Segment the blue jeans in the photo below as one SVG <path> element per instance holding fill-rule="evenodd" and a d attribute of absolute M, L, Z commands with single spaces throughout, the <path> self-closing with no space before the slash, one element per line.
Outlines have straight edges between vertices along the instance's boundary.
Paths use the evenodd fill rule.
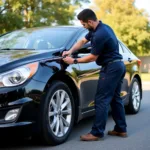
<path fill-rule="evenodd" d="M 99 78 L 96 95 L 95 98 L 95 118 L 94 123 L 92 127 L 91 134 L 95 135 L 96 136 L 104 136 L 104 132 L 108 115 L 109 107 L 111 104 L 112 112 L 112 116 L 114 120 L 116 125 L 115 124 L 114 130 L 118 132 L 126 132 L 126 126 L 127 128 L 125 117 L 124 105 L 122 99 L 120 95 L 121 91 L 121 87 L 123 79 L 125 75 L 126 70 L 125 66 L 123 62 L 119 61 L 120 62 L 115 62 L 111 63 L 106 66 L 102 67 Z"/>

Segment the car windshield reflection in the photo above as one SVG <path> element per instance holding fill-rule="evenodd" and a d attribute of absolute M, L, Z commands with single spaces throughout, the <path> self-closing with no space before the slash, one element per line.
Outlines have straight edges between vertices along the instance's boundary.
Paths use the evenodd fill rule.
<path fill-rule="evenodd" d="M 48 29 L 42 29 L 30 30 L 28 29 L 19 31 L 15 31 L 4 35 L 0 37 L 0 42 L 1 50 L 22 50 L 30 49 L 31 50 L 44 50 L 60 48 L 66 43 L 72 34 L 73 34 L 74 30 L 64 30 L 57 28 L 50 28 L 52 29 L 46 28 Z"/>

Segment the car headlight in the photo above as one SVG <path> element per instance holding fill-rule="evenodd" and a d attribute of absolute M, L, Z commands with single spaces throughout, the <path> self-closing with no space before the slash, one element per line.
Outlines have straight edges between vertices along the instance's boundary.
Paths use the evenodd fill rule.
<path fill-rule="evenodd" d="M 34 63 L 28 64 L 24 66 L 22 66 L 18 68 L 12 70 L 4 73 L 2 74 L 0 74 L 0 87 L 8 87 L 15 86 L 19 85 L 23 83 L 28 79 L 32 77 L 36 72 L 38 68 L 38 62 L 36 62 Z"/>

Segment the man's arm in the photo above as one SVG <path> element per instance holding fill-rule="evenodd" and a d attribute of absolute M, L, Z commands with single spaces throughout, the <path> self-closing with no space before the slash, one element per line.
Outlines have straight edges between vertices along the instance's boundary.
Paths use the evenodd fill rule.
<path fill-rule="evenodd" d="M 72 53 L 80 49 L 83 45 L 87 43 L 89 41 L 85 38 L 84 38 L 80 40 L 76 43 L 74 45 L 69 51 L 71 51 L 71 53 Z"/>
<path fill-rule="evenodd" d="M 83 45 L 87 43 L 89 41 L 85 38 L 82 39 L 78 41 L 78 42 L 74 44 L 72 48 L 68 51 L 64 51 L 62 55 L 62 56 L 66 55 L 70 55 L 74 52 L 80 49 Z"/>
<path fill-rule="evenodd" d="M 81 58 L 77 58 L 78 63 L 84 63 L 91 62 L 95 61 L 98 57 L 98 55 L 96 55 L 90 54 L 86 56 Z"/>
<path fill-rule="evenodd" d="M 98 55 L 96 55 L 90 54 L 86 56 L 81 58 L 76 58 L 77 62 L 80 63 L 85 63 L 95 61 L 98 57 Z M 67 64 L 73 64 L 75 59 L 71 57 L 68 57 L 67 55 L 67 57 L 63 59 Z"/>

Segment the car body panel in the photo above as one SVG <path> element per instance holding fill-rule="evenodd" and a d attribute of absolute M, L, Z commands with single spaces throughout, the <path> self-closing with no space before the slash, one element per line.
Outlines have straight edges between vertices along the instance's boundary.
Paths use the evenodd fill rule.
<path fill-rule="evenodd" d="M 18 86 L 10 87 L 0 87 L 0 128 L 9 126 L 28 125 L 36 124 L 39 116 L 40 110 L 40 104 L 47 91 L 47 88 L 51 86 L 52 82 L 58 80 L 62 81 L 67 84 L 71 91 L 75 101 L 76 107 L 76 123 L 83 118 L 93 115 L 94 111 L 94 98 L 96 91 L 97 84 L 101 67 L 94 62 L 73 64 L 69 65 L 64 63 L 61 56 L 64 50 L 68 50 L 79 40 L 86 35 L 88 31 L 81 27 L 59 27 L 66 30 L 70 30 L 75 28 L 75 31 L 70 38 L 62 47 L 55 49 L 43 50 L 45 49 L 37 50 L 0 50 L 0 75 L 5 72 L 9 71 L 22 66 L 28 64 L 35 62 L 39 63 L 38 69 L 34 76 L 33 76 L 24 83 Z M 130 85 L 134 77 L 138 76 L 140 81 L 140 67 L 137 62 L 139 59 L 131 52 L 127 50 L 125 53 L 121 45 L 120 48 L 120 52 L 123 56 L 123 60 L 126 67 L 126 74 L 123 81 L 121 93 L 125 106 L 129 103 L 129 95 Z M 20 107 L 20 113 L 16 120 L 11 123 L 4 121 L 4 117 L 8 111 L 13 108 L 17 108 Z M 83 57 L 90 54 L 91 44 L 87 43 L 76 53 L 72 54 L 72 58 L 78 58 Z M 37 31 L 44 28 L 34 28 L 32 29 L 27 29 L 28 32 Z M 1 126 L 1 123 L 6 124 Z M 47 30 L 50 28 L 45 28 Z M 142 92 L 142 86 L 141 89 Z"/>

